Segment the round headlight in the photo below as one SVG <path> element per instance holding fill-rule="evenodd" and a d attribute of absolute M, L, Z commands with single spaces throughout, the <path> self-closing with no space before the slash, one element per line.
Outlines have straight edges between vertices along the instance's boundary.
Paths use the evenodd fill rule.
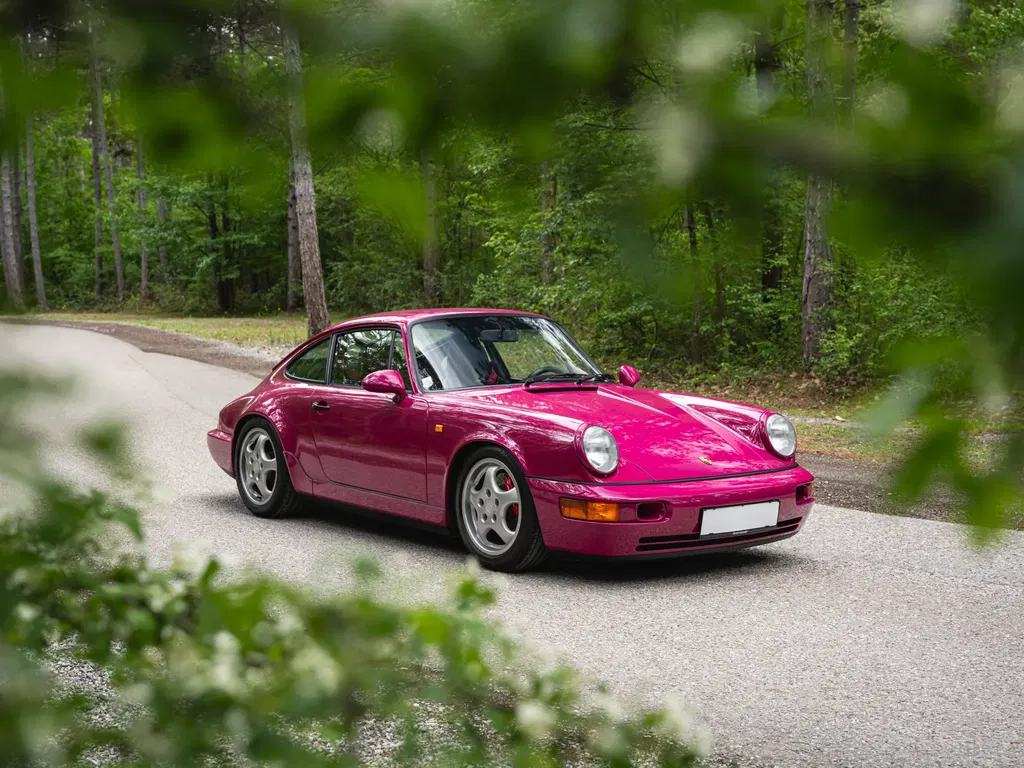
<path fill-rule="evenodd" d="M 609 474 L 616 469 L 619 459 L 618 449 L 614 437 L 605 429 L 598 426 L 590 426 L 584 431 L 581 442 L 584 456 L 587 462 L 594 471 L 600 474 Z"/>
<path fill-rule="evenodd" d="M 783 458 L 791 458 L 796 452 L 796 434 L 792 423 L 785 417 L 775 412 L 769 416 L 765 422 L 765 437 L 771 451 Z"/>

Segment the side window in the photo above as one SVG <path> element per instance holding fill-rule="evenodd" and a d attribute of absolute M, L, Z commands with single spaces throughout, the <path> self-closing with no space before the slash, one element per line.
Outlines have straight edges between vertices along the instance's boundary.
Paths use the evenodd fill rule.
<path fill-rule="evenodd" d="M 286 369 L 286 374 L 292 378 L 313 383 L 325 384 L 326 378 L 327 363 L 330 347 L 330 337 L 327 337 L 304 352 L 289 363 Z"/>
<path fill-rule="evenodd" d="M 359 386 L 363 378 L 371 372 L 388 368 L 394 331 L 387 329 L 371 329 L 338 334 L 332 366 L 331 384 L 349 386 Z"/>
<path fill-rule="evenodd" d="M 406 387 L 407 391 L 411 391 L 411 386 L 403 342 L 401 333 L 395 332 L 393 335 L 393 343 L 390 368 L 398 370 L 401 374 Z"/>

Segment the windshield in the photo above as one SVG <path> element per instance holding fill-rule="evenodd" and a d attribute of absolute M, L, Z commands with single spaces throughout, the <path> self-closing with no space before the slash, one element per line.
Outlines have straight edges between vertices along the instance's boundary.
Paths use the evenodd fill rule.
<path fill-rule="evenodd" d="M 434 391 L 518 383 L 529 383 L 545 379 L 577 380 L 601 375 L 600 370 L 589 360 L 576 342 L 556 324 L 544 318 L 512 315 L 475 315 L 426 321 L 412 325 L 411 340 L 421 390 Z"/>

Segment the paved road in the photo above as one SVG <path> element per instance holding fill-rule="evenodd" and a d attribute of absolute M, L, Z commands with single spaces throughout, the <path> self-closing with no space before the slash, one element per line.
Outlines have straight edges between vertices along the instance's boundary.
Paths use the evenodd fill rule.
<path fill-rule="evenodd" d="M 1008 533 L 1001 547 L 980 554 L 970 549 L 964 529 L 951 524 L 883 516 L 821 506 L 800 536 L 772 547 L 732 555 L 642 566 L 560 567 L 503 580 L 497 612 L 502 621 L 522 631 L 536 647 L 563 655 L 591 676 L 607 680 L 623 694 L 661 700 L 672 695 L 692 707 L 709 726 L 715 749 L 748 765 L 807 766 L 1024 766 L 1024 534 Z M 167 558 L 176 542 L 227 552 L 276 573 L 329 590 L 345 585 L 352 556 L 372 552 L 391 574 L 388 586 L 397 599 L 441 598 L 451 572 L 463 565 L 466 555 L 449 541 L 387 524 L 367 522 L 341 510 L 320 511 L 304 519 L 270 522 L 251 517 L 238 501 L 233 482 L 211 463 L 204 440 L 220 406 L 257 382 L 247 375 L 173 357 L 145 353 L 123 342 L 87 331 L 50 327 L 0 328 L 0 363 L 23 358 L 49 370 L 79 375 L 82 385 L 72 405 L 46 414 L 59 431 L 104 413 L 129 420 L 135 447 L 164 497 L 147 514 L 149 545 L 156 558 Z"/>

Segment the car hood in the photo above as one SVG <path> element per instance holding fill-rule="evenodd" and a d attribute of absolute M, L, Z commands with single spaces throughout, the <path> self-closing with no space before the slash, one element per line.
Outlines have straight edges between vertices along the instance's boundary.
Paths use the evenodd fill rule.
<path fill-rule="evenodd" d="M 480 401 L 524 411 L 536 416 L 557 417 L 563 424 L 566 418 L 577 422 L 576 426 L 597 425 L 606 428 L 616 439 L 621 456 L 656 481 L 670 481 L 771 470 L 792 465 L 792 461 L 781 460 L 764 448 L 691 404 L 687 395 L 603 384 L 595 387 L 555 386 L 516 387 L 500 390 L 478 390 L 472 393 Z M 757 409 L 744 407 L 744 417 L 754 422 L 761 412 Z M 698 398 L 699 402 L 712 404 L 720 402 Z M 722 402 L 722 407 L 735 407 Z M 614 475 L 607 479 L 614 482 Z"/>

